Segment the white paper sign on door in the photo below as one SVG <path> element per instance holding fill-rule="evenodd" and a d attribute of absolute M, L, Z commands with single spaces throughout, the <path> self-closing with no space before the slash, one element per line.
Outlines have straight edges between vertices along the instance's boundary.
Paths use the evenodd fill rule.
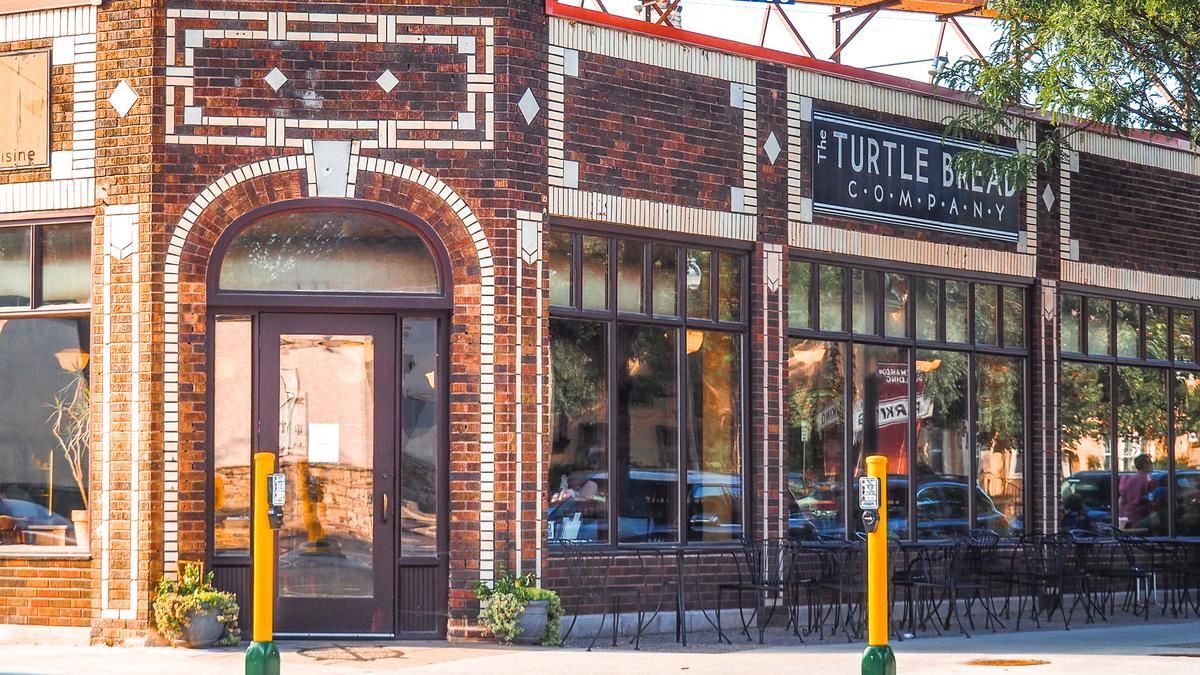
<path fill-rule="evenodd" d="M 321 463 L 338 463 L 340 456 L 340 425 L 335 423 L 308 423 L 308 460 L 310 464 Z"/>

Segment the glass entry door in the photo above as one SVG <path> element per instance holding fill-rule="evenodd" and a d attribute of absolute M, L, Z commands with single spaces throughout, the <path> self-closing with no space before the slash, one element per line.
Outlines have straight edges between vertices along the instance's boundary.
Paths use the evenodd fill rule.
<path fill-rule="evenodd" d="M 282 634 L 349 634 L 391 636 L 396 630 L 396 481 L 397 337 L 395 316 L 262 314 L 258 369 L 259 449 L 277 451 L 280 469 L 287 477 L 287 499 L 282 526 L 278 533 L 276 631 Z"/>

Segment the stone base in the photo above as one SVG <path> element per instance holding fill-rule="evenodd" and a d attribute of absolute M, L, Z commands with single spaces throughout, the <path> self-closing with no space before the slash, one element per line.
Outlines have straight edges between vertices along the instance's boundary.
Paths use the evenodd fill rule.
<path fill-rule="evenodd" d="M 38 626 L 11 624 L 0 624 L 0 644 L 13 644 L 63 646 L 88 646 L 91 642 L 91 629 L 84 627 L 66 627 Z"/>

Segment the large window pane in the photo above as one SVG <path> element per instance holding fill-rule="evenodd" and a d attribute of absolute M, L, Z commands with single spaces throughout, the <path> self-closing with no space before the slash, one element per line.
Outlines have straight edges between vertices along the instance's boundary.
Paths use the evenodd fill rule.
<path fill-rule="evenodd" d="M 660 327 L 621 325 L 618 334 L 618 373 L 615 415 L 618 460 L 619 537 L 620 541 L 676 541 L 678 537 L 678 463 L 679 459 L 677 363 L 678 330 Z"/>
<path fill-rule="evenodd" d="M 938 280 L 920 277 L 916 279 L 916 339 L 933 341 L 939 339 L 938 330 L 940 319 L 940 285 Z"/>
<path fill-rule="evenodd" d="M 1020 348 L 1025 346 L 1024 336 L 1026 319 L 1025 312 L 1025 290 L 1017 287 L 1002 287 L 1003 300 L 1004 346 Z"/>
<path fill-rule="evenodd" d="M 91 224 L 74 224 L 68 225 L 43 226 L 41 230 L 42 261 L 41 278 L 41 302 L 46 305 L 61 304 L 87 304 L 90 300 L 91 260 Z"/>
<path fill-rule="evenodd" d="M 1087 353 L 1097 355 L 1111 355 L 1111 323 L 1112 305 L 1111 301 L 1093 298 L 1089 298 L 1086 303 L 1087 307 Z"/>
<path fill-rule="evenodd" d="M 1083 351 L 1081 340 L 1082 310 L 1082 297 L 1075 295 L 1062 295 L 1060 299 L 1059 315 L 1060 315 L 1061 352 L 1082 353 Z"/>
<path fill-rule="evenodd" d="M 1146 359 L 1165 360 L 1169 358 L 1168 347 L 1168 311 L 1166 307 L 1158 305 L 1146 305 L 1145 310 L 1144 339 L 1146 347 Z"/>
<path fill-rule="evenodd" d="M 1018 535 L 1024 533 L 1024 495 L 1025 391 L 1024 361 L 1018 358 L 984 355 L 977 355 L 976 360 L 976 384 L 978 487 L 976 494 L 976 527 L 986 527 L 1001 534 Z"/>
<path fill-rule="evenodd" d="M 1167 441 L 1167 370 L 1159 368 L 1117 367 L 1117 436 L 1119 483 L 1119 525 L 1122 529 L 1153 535 L 1166 535 L 1168 531 L 1168 487 L 1167 472 L 1169 460 Z"/>
<path fill-rule="evenodd" d="M 1131 302 L 1116 302 L 1116 334 L 1117 356 L 1136 358 L 1139 356 L 1138 341 L 1140 330 L 1140 304 Z"/>
<path fill-rule="evenodd" d="M 965 534 L 969 529 L 969 489 L 970 461 L 968 445 L 968 414 L 967 403 L 969 358 L 965 352 L 918 350 L 916 354 L 916 409 L 917 415 L 916 464 L 913 478 L 917 483 L 916 504 L 917 536 L 922 539 L 944 539 Z"/>
<path fill-rule="evenodd" d="M 883 298 L 884 304 L 884 311 L 885 335 L 895 337 L 908 337 L 908 316 L 909 276 L 900 274 L 885 273 Z"/>
<path fill-rule="evenodd" d="M 573 238 L 570 234 L 559 232 L 551 232 L 546 235 L 546 255 L 548 270 L 550 293 L 550 301 L 551 305 L 571 306 L 573 302 Z"/>
<path fill-rule="evenodd" d="M 641 242 L 618 241 L 618 267 L 617 276 L 618 310 L 625 312 L 642 313 L 644 303 L 643 280 L 645 246 Z"/>
<path fill-rule="evenodd" d="M 229 245 L 220 273 L 220 288 L 227 290 L 349 292 L 437 293 L 440 289 L 435 259 L 425 242 L 416 233 L 390 218 L 354 211 L 303 210 L 287 212 L 266 217 L 243 230 Z"/>
<path fill-rule="evenodd" d="M 13 228 L 0 228 L 0 307 L 26 306 L 30 305 L 31 231 L 29 227 L 15 227 Z"/>
<path fill-rule="evenodd" d="M 607 309 L 609 305 L 609 250 L 610 240 L 604 237 L 590 236 L 582 236 L 582 305 L 584 309 Z"/>
<path fill-rule="evenodd" d="M 742 453 L 743 433 L 741 335 L 714 331 L 687 330 L 686 334 L 688 403 L 687 412 L 688 540 L 693 541 L 711 541 L 736 539 L 742 536 Z"/>
<path fill-rule="evenodd" d="M 1112 498 L 1110 428 L 1111 421 L 1109 367 L 1105 365 L 1063 362 L 1061 368 L 1059 401 L 1060 405 L 1060 474 L 1063 478 L 1060 495 L 1060 525 L 1063 530 L 1084 529 L 1096 531 L 1111 523 L 1112 513 Z"/>
<path fill-rule="evenodd" d="M 438 415 L 439 402 L 438 361 L 438 325 L 435 319 L 406 318 L 403 322 L 403 356 L 402 363 L 400 500 L 401 556 L 419 555 L 428 556 L 437 554 L 437 465 L 440 429 Z"/>
<path fill-rule="evenodd" d="M 998 321 L 998 289 L 995 285 L 987 284 L 975 284 L 975 343 L 986 345 L 998 345 L 997 329 Z"/>
<path fill-rule="evenodd" d="M 908 427 L 910 419 L 908 412 L 908 349 L 858 344 L 853 346 L 853 397 L 851 410 L 853 423 L 851 447 L 856 487 L 858 476 L 864 475 L 866 456 L 878 454 L 888 457 L 888 514 L 890 535 L 908 538 L 907 519 Z M 861 531 L 861 512 L 857 510 L 857 497 L 851 497 L 856 509 L 853 514 L 852 524 L 856 531 Z"/>
<path fill-rule="evenodd" d="M 679 312 L 677 304 L 679 264 L 679 253 L 677 247 L 654 244 L 652 248 L 652 292 L 653 314 L 661 316 L 678 316 Z"/>
<path fill-rule="evenodd" d="M 744 256 L 737 254 L 722 252 L 718 256 L 719 285 L 718 290 L 718 320 L 723 321 L 742 321 L 742 297 Z"/>
<path fill-rule="evenodd" d="M 845 331 L 843 320 L 844 310 L 843 300 L 844 296 L 844 277 L 842 268 L 825 265 L 819 265 L 819 329 L 826 331 Z"/>
<path fill-rule="evenodd" d="M 251 456 L 253 429 L 252 423 L 253 325 L 250 316 L 217 316 L 214 324 L 213 347 L 214 396 L 212 453 L 213 457 L 214 533 L 214 551 L 216 555 L 249 556 L 251 519 Z"/>
<path fill-rule="evenodd" d="M 787 415 L 788 433 L 788 528 L 791 538 L 812 539 L 818 536 L 840 536 L 844 535 L 843 516 L 844 494 L 844 385 L 845 343 L 810 340 L 791 340 L 788 367 Z"/>
<path fill-rule="evenodd" d="M 1200 536 L 1200 379 L 1195 372 L 1177 372 L 1174 391 L 1175 415 L 1175 445 L 1174 450 L 1175 472 L 1175 536 Z"/>
<path fill-rule="evenodd" d="M 685 274 L 687 306 L 687 316 L 694 318 L 707 319 L 711 318 L 711 296 L 710 287 L 712 280 L 711 252 L 704 250 L 688 249 L 687 254 Z"/>
<path fill-rule="evenodd" d="M 1195 311 L 1189 310 L 1172 309 L 1174 329 L 1173 340 L 1173 357 L 1175 361 L 1190 362 L 1195 362 Z"/>
<path fill-rule="evenodd" d="M 608 470 L 607 323 L 553 319 L 551 323 L 551 450 L 547 491 L 548 537 L 553 540 L 608 541 Z"/>
<path fill-rule="evenodd" d="M 810 263 L 793 261 L 789 263 L 788 280 L 788 328 L 805 329 L 812 328 L 811 298 L 812 284 L 812 267 Z"/>
<path fill-rule="evenodd" d="M 0 544 L 71 545 L 87 542 L 85 511 L 88 503 L 89 449 L 88 401 L 91 392 L 88 378 L 89 324 L 87 317 L 44 319 L 12 319 L 0 322 L 0 515 L 11 519 Z"/>
<path fill-rule="evenodd" d="M 878 327 L 876 323 L 877 310 L 879 302 L 879 273 L 858 269 L 853 269 L 851 273 L 852 281 L 852 308 L 853 332 L 861 334 L 878 334 Z"/>
<path fill-rule="evenodd" d="M 946 341 L 956 343 L 965 343 L 969 341 L 969 306 L 970 284 L 966 282 L 953 281 L 947 280 L 945 286 L 946 317 L 945 336 Z"/>

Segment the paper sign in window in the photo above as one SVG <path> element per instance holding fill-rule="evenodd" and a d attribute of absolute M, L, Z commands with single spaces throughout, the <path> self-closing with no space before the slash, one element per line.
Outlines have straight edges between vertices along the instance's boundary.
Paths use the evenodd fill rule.
<path fill-rule="evenodd" d="M 339 463 L 340 451 L 340 425 L 335 423 L 309 423 L 308 428 L 309 435 L 308 444 L 308 460 L 310 464 L 325 463 Z"/>

